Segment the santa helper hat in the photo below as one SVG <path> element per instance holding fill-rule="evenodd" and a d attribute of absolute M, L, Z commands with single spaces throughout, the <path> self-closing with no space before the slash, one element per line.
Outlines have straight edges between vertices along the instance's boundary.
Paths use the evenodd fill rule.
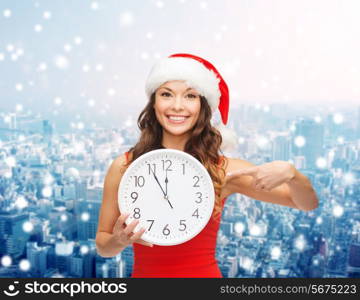
<path fill-rule="evenodd" d="M 233 148 L 236 143 L 236 136 L 235 132 L 225 127 L 228 121 L 229 103 L 229 92 L 227 84 L 214 66 L 206 60 L 197 56 L 185 53 L 172 54 L 168 57 L 159 60 L 152 68 L 145 84 L 145 90 L 146 94 L 149 99 L 153 92 L 164 83 L 171 80 L 184 80 L 187 85 L 197 90 L 200 94 L 206 98 L 213 114 L 218 107 L 220 112 L 221 118 L 223 124 L 213 125 L 220 131 L 223 140 L 221 147 L 223 151 Z"/>

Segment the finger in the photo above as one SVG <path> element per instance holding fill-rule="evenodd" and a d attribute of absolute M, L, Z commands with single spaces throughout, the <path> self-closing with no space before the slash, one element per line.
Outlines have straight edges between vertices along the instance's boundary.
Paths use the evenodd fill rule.
<path fill-rule="evenodd" d="M 125 223 L 128 218 L 129 218 L 130 214 L 131 213 L 124 213 L 120 215 L 118 219 L 116 224 L 115 225 L 117 230 L 120 231 L 125 227 L 126 227 L 126 223 Z"/>
<path fill-rule="evenodd" d="M 269 183 L 267 186 L 267 190 L 270 191 L 276 186 L 272 183 Z"/>
<path fill-rule="evenodd" d="M 263 181 L 259 180 L 255 183 L 255 189 L 261 191 L 265 191 L 267 190 L 267 186 Z"/>
<path fill-rule="evenodd" d="M 130 215 L 130 213 L 123 213 L 123 215 L 122 213 L 118 219 L 119 223 L 118 221 L 118 224 L 121 228 L 124 224 L 126 224 L 125 222 Z"/>
<path fill-rule="evenodd" d="M 261 182 L 257 182 L 255 185 L 255 189 L 259 191 L 263 190 L 262 189 L 263 184 Z"/>
<path fill-rule="evenodd" d="M 135 242 L 146 246 L 153 247 L 153 244 L 145 241 L 141 239 L 139 239 Z"/>
<path fill-rule="evenodd" d="M 127 235 L 128 235 L 133 232 L 133 231 L 138 224 L 139 222 L 139 220 L 134 220 L 124 229 L 124 233 Z"/>
<path fill-rule="evenodd" d="M 121 231 L 121 230 L 125 224 L 126 219 L 129 217 L 130 213 L 125 213 L 127 214 L 121 214 L 118 218 L 114 226 L 113 231 L 114 232 Z"/>
<path fill-rule="evenodd" d="M 254 179 L 252 183 L 252 187 L 253 189 L 258 191 L 261 190 L 261 186 L 262 182 L 261 179 L 255 178 Z"/>
<path fill-rule="evenodd" d="M 146 230 L 146 229 L 142 227 L 140 230 L 135 233 L 134 234 L 134 235 L 130 237 L 130 240 L 134 242 L 135 241 L 137 241 Z"/>
<path fill-rule="evenodd" d="M 266 180 L 265 182 L 264 180 L 261 186 L 261 190 L 264 191 L 269 192 L 270 190 L 270 185 L 268 181 Z"/>
<path fill-rule="evenodd" d="M 142 228 L 134 234 L 130 239 L 131 241 L 144 245 L 152 247 L 153 245 L 150 243 L 144 241 L 139 238 L 143 235 L 142 234 L 147 230 L 144 228 Z"/>
<path fill-rule="evenodd" d="M 257 186 L 259 182 L 259 179 L 255 178 L 254 178 L 251 185 L 252 189 L 257 190 Z"/>

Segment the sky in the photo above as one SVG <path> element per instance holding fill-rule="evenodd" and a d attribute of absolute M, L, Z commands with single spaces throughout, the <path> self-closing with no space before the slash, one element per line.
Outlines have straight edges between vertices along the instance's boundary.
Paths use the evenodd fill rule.
<path fill-rule="evenodd" d="M 300 106 L 305 104 L 356 107 L 360 104 L 360 1 L 311 0 L 258 0 L 192 1 L 188 0 L 158 1 L 151 0 L 135 1 L 124 0 L 88 1 L 39 1 L 1 0 L 0 8 L 0 113 L 14 110 L 38 112 L 44 115 L 62 118 L 121 118 L 128 114 L 139 113 L 147 101 L 144 89 L 146 78 L 152 66 L 158 59 L 174 53 L 189 53 L 203 57 L 213 63 L 230 87 L 230 107 L 254 103 L 265 105 L 277 102 Z"/>

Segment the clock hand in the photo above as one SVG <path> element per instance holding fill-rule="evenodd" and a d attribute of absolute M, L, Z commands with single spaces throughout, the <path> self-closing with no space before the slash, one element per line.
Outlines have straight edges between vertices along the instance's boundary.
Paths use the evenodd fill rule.
<path fill-rule="evenodd" d="M 167 191 L 168 193 L 167 188 L 168 180 L 167 173 L 167 169 L 166 172 L 166 176 L 165 181 L 166 195 L 167 197 Z"/>
<path fill-rule="evenodd" d="M 157 177 L 151 168 L 150 169 L 152 172 L 154 177 L 161 189 L 164 195 L 165 197 L 166 195 L 160 183 L 159 182 L 158 178 Z"/>
<path fill-rule="evenodd" d="M 165 195 L 165 198 L 168 202 L 171 208 L 173 209 L 173 207 L 170 202 L 167 195 L 166 197 Z"/>
<path fill-rule="evenodd" d="M 171 208 L 173 209 L 173 207 L 169 200 L 167 192 L 168 192 L 167 188 L 168 180 L 167 174 L 167 170 L 166 169 L 166 174 L 165 183 L 166 193 L 165 198 L 168 202 Z"/>

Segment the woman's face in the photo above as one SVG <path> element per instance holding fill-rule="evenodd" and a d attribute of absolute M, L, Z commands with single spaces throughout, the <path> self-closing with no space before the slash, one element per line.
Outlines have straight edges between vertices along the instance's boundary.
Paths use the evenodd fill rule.
<path fill-rule="evenodd" d="M 164 129 L 169 133 L 175 135 L 182 135 L 194 127 L 199 115 L 201 106 L 200 95 L 195 89 L 189 87 L 184 81 L 175 80 L 173 81 L 169 81 L 160 86 L 156 91 L 155 98 L 154 108 L 157 119 Z"/>

